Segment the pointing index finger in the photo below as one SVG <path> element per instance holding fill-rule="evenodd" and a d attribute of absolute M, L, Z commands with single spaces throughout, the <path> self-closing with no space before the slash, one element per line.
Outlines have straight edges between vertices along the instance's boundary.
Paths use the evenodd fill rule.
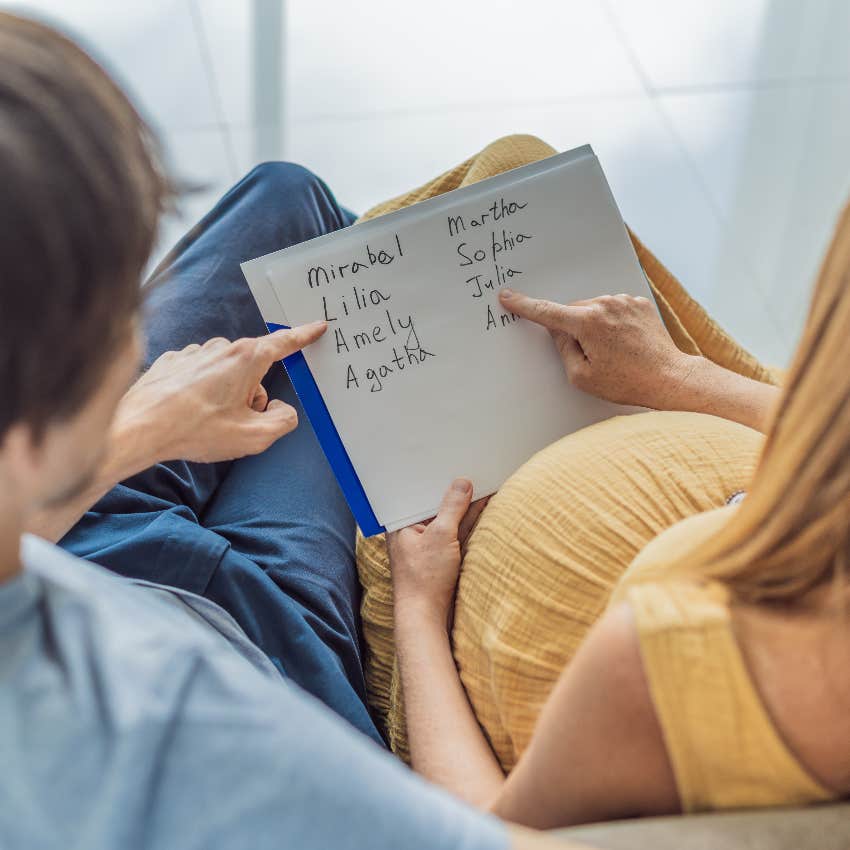
<path fill-rule="evenodd" d="M 500 290 L 499 296 L 502 303 L 505 307 L 521 317 L 535 322 L 551 330 L 565 332 L 574 337 L 578 337 L 588 309 L 586 306 L 570 305 L 565 305 L 542 299 L 536 299 L 509 289 Z"/>
<path fill-rule="evenodd" d="M 286 329 L 281 329 L 261 338 L 258 348 L 258 354 L 270 363 L 287 357 L 319 339 L 327 329 L 327 321 L 318 321 Z"/>

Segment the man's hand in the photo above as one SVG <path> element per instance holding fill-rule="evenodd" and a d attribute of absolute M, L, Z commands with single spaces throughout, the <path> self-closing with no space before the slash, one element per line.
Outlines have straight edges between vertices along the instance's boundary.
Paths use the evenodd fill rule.
<path fill-rule="evenodd" d="M 89 487 L 64 504 L 31 518 L 28 530 L 51 541 L 58 541 L 88 509 L 115 484 L 159 462 L 171 460 L 222 461 L 260 452 L 298 425 L 295 409 L 278 400 L 269 401 L 260 381 L 274 362 L 286 357 L 318 339 L 326 329 L 326 322 L 317 322 L 254 339 L 246 338 L 232 342 L 219 338 L 162 355 L 127 392 L 118 405 L 103 460 Z"/>
<path fill-rule="evenodd" d="M 499 292 L 503 307 L 548 329 L 561 356 L 570 382 L 581 390 L 616 403 L 662 409 L 677 409 L 677 392 L 703 359 L 682 352 L 675 346 L 651 301 L 646 298 L 626 295 L 604 296 L 567 305 L 532 298 L 505 288 Z"/>
<path fill-rule="evenodd" d="M 450 622 L 455 591 L 466 541 L 488 500 L 480 499 L 471 505 L 473 486 L 468 480 L 460 478 L 454 481 L 444 495 L 437 514 L 433 519 L 387 534 L 387 542 L 393 583 L 394 603 L 397 612 L 401 609 L 415 609 L 416 615 L 423 615 L 447 628 Z"/>
<path fill-rule="evenodd" d="M 295 409 L 279 400 L 269 400 L 261 381 L 271 365 L 317 340 L 326 330 L 326 322 L 316 322 L 257 338 L 245 338 L 232 342 L 219 338 L 161 355 L 124 396 L 118 410 L 115 425 L 144 434 L 144 439 L 151 441 L 150 453 L 158 461 L 179 459 L 206 462 L 223 461 L 261 452 L 298 425 Z"/>

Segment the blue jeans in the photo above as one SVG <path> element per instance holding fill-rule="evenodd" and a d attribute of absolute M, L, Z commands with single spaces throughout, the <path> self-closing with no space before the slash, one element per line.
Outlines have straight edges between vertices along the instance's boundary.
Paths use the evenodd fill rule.
<path fill-rule="evenodd" d="M 63 548 L 124 575 L 182 588 L 212 599 L 232 615 L 253 642 L 265 652 L 286 677 L 306 689 L 376 741 L 383 743 L 367 710 L 358 616 L 360 593 L 354 558 L 355 523 L 282 365 L 276 363 L 263 381 L 271 398 L 281 398 L 298 410 L 300 426 L 260 455 L 219 464 L 172 462 L 158 465 L 121 483 L 99 501 L 61 541 Z M 166 351 L 219 336 L 231 339 L 265 334 L 264 325 L 238 265 L 243 261 L 350 225 L 355 217 L 340 207 L 324 183 L 305 169 L 289 163 L 269 163 L 259 166 L 238 183 L 190 233 L 182 239 L 154 273 L 146 307 L 147 363 Z"/>

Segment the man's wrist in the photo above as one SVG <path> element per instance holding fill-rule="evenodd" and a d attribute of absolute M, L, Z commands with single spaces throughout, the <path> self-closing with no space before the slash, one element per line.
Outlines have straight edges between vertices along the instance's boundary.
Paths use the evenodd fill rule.
<path fill-rule="evenodd" d="M 159 437 L 159 426 L 144 412 L 136 409 L 130 398 L 125 397 L 117 411 L 110 434 L 109 451 L 103 472 L 104 476 L 113 479 L 112 483 L 117 483 L 150 467 L 164 459 L 160 450 L 162 441 Z"/>

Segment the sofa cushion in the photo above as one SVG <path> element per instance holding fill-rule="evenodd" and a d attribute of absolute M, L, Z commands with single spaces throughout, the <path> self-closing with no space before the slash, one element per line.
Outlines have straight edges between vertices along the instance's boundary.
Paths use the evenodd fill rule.
<path fill-rule="evenodd" d="M 722 850 L 833 850 L 848 850 L 850 846 L 850 803 L 797 809 L 742 811 L 682 817 L 649 818 L 588 826 L 559 831 L 555 835 L 601 850 Z"/>

